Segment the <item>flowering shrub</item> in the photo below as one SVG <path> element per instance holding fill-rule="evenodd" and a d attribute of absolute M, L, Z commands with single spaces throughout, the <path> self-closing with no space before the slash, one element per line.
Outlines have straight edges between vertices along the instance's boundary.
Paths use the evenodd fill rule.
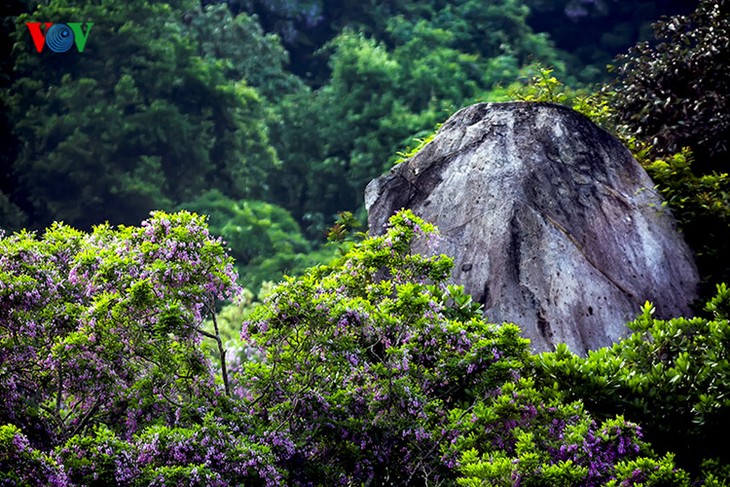
<path fill-rule="evenodd" d="M 640 317 L 628 325 L 635 333 L 611 347 L 593 351 L 585 358 L 577 357 L 562 346 L 555 352 L 542 354 L 536 358 L 537 373 L 544 385 L 560 387 L 572 398 L 582 400 L 590 410 L 599 415 L 622 414 L 645 427 L 649 441 L 665 450 L 675 452 L 684 465 L 698 472 L 703 458 L 718 457 L 726 464 L 730 458 L 724 445 L 730 430 L 730 346 L 730 292 L 725 285 L 719 285 L 716 296 L 706 305 L 706 311 L 713 317 L 678 318 L 667 320 L 654 319 L 654 307 L 647 302 Z"/>
<path fill-rule="evenodd" d="M 522 379 L 504 386 L 500 395 L 465 411 L 452 411 L 452 416 L 458 418 L 454 427 L 463 432 L 452 448 L 456 451 L 461 451 L 458 485 L 473 487 L 484 485 L 505 486 L 552 485 L 584 487 L 609 485 L 620 486 L 637 485 L 641 482 L 653 480 L 642 485 L 688 486 L 688 475 L 674 466 L 673 456 L 658 459 L 642 438 L 643 434 L 638 425 L 626 421 L 621 417 L 598 422 L 585 412 L 580 402 L 568 403 L 563 401 L 558 389 L 538 390 L 532 379 Z M 627 464 L 634 467 L 627 470 Z"/>
<path fill-rule="evenodd" d="M 50 447 L 101 423 L 128 437 L 147 423 L 171 424 L 201 416 L 200 409 L 216 405 L 223 393 L 198 345 L 206 332 L 199 328 L 204 316 L 211 311 L 215 299 L 230 297 L 236 288 L 231 259 L 225 255 L 222 242 L 209 236 L 203 218 L 186 212 L 172 215 L 157 212 L 139 228 L 99 226 L 89 235 L 56 223 L 39 238 L 31 233 L 14 234 L 0 241 L 0 421 L 15 423 L 32 439 Z"/>
<path fill-rule="evenodd" d="M 452 262 L 444 256 L 428 257 L 410 253 L 414 239 L 434 239 L 434 229 L 406 210 L 394 216 L 385 235 L 368 239 L 348 253 L 338 264 L 283 283 L 243 328 L 243 340 L 258 349 L 237 376 L 252 414 L 287 436 L 291 444 L 280 450 L 290 485 L 450 485 L 458 478 L 461 485 L 601 485 L 619 478 L 618 465 L 643 458 L 654 459 L 654 454 L 642 440 L 639 427 L 620 418 L 597 422 L 577 403 L 565 404 L 559 390 L 541 390 L 522 377 L 530 354 L 517 326 L 487 324 L 460 287 L 446 285 Z"/>
<path fill-rule="evenodd" d="M 63 445 L 56 448 L 57 456 L 64 467 L 69 478 L 69 483 L 81 485 L 112 485 L 125 486 L 132 485 L 132 481 L 140 475 L 140 470 L 135 453 L 134 445 L 119 438 L 105 426 L 97 426 L 89 435 L 77 435 L 71 438 Z"/>
<path fill-rule="evenodd" d="M 26 437 L 22 433 L 19 428 L 13 425 L 2 425 L 0 429 L 0 485 L 6 486 L 33 487 L 41 485 L 51 487 L 63 487 L 68 485 L 68 480 L 63 468 L 50 456 L 32 447 Z"/>
<path fill-rule="evenodd" d="M 269 448 L 251 441 L 244 435 L 236 435 L 229 427 L 206 420 L 203 425 L 195 425 L 187 428 L 160 426 L 151 426 L 129 441 L 125 441 L 106 428 L 100 426 L 89 436 L 71 438 L 65 445 L 56 448 L 56 453 L 66 470 L 71 485 L 91 485 L 144 486 L 158 485 L 195 486 L 224 486 L 241 484 L 274 486 L 281 485 L 282 476 L 274 465 L 275 460 Z"/>
<path fill-rule="evenodd" d="M 241 345 L 229 375 L 213 302 L 236 293 L 235 274 L 219 240 L 209 237 L 203 219 L 190 213 L 156 213 L 139 228 L 102 226 L 85 235 L 57 223 L 40 238 L 23 232 L 0 240 L 0 424 L 0 485 L 102 486 L 353 485 L 573 485 L 577 486 L 688 485 L 687 474 L 673 464 L 673 456 L 657 457 L 643 438 L 640 426 L 609 414 L 596 417 L 538 372 L 516 325 L 485 323 L 478 307 L 460 287 L 447 284 L 452 262 L 448 257 L 413 254 L 414 241 L 434 242 L 436 230 L 406 210 L 394 216 L 385 234 L 356 243 L 335 263 L 279 285 L 241 327 Z M 203 337 L 216 341 L 220 363 L 214 368 L 202 350 Z M 718 297 L 708 309 L 725 314 L 728 302 Z M 713 379 L 702 387 L 721 396 L 723 385 Z M 699 398 L 712 415 L 726 406 Z M 723 467 L 709 465 L 717 474 L 708 485 L 719 486 Z"/>
<path fill-rule="evenodd" d="M 373 481 L 403 484 L 446 478 L 448 462 L 440 457 L 440 445 L 451 441 L 457 432 L 445 430 L 448 408 L 467 403 L 510 380 L 527 357 L 526 343 L 514 325 L 496 326 L 484 323 L 475 310 L 465 311 L 457 318 L 450 318 L 456 290 L 445 285 L 452 263 L 447 257 L 425 257 L 409 252 L 413 239 L 434 237 L 432 228 L 405 211 L 392 219 L 392 226 L 384 236 L 368 239 L 345 256 L 339 265 L 318 270 L 280 286 L 262 309 L 243 325 L 243 339 L 259 349 L 258 358 L 245 363 L 239 379 L 254 413 L 290 437 L 294 444 L 283 458 L 292 483 L 334 485 Z"/>

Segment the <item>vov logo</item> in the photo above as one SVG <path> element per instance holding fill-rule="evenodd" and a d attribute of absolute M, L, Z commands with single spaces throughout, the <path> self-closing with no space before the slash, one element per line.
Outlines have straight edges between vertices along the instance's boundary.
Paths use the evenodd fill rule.
<path fill-rule="evenodd" d="M 56 23 L 46 22 L 25 22 L 28 28 L 36 49 L 40 54 L 45 44 L 53 53 L 58 53 L 67 52 L 75 44 L 79 53 L 83 52 L 92 26 L 94 22 L 85 22 L 85 33 L 80 22 Z M 43 23 L 44 31 L 40 28 Z"/>

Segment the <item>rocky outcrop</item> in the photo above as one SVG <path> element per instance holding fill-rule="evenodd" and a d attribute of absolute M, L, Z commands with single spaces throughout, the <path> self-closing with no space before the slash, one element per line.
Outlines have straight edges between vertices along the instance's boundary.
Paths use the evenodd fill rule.
<path fill-rule="evenodd" d="M 611 344 L 628 333 L 625 323 L 635 318 L 646 299 L 654 303 L 660 318 L 690 314 L 689 304 L 696 296 L 698 276 L 691 253 L 647 174 L 621 143 L 580 114 L 559 105 L 526 103 L 477 104 L 458 111 L 441 128 L 434 139 L 412 158 L 369 184 L 365 196 L 371 234 L 379 234 L 390 215 L 402 208 L 409 208 L 422 218 L 438 226 L 443 237 L 437 251 L 455 257 L 453 279 L 484 305 L 485 315 L 492 322 L 512 321 L 520 325 L 536 351 L 550 350 L 563 341 L 577 354 Z"/>

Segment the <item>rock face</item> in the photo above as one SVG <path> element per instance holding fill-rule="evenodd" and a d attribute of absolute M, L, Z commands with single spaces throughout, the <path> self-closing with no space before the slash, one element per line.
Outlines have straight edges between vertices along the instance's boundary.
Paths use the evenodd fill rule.
<path fill-rule="evenodd" d="M 688 304 L 695 298 L 698 276 L 693 257 L 647 174 L 618 141 L 578 113 L 560 105 L 525 103 L 477 104 L 458 111 L 441 128 L 434 139 L 415 156 L 369 184 L 365 196 L 371 234 L 380 234 L 389 216 L 404 207 L 439 227 L 443 238 L 437 251 L 455 257 L 453 279 L 484 305 L 485 315 L 492 322 L 510 321 L 520 325 L 536 351 L 552 350 L 561 341 L 578 354 L 613 343 L 628 333 L 625 323 L 635 318 L 646 299 L 654 303 L 660 318 L 691 314 Z"/>

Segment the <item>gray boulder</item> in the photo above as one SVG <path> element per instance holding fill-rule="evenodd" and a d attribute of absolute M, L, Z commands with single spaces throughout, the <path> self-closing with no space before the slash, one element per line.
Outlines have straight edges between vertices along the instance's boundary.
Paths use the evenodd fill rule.
<path fill-rule="evenodd" d="M 536 351 L 552 350 L 561 341 L 579 355 L 614 342 L 628 334 L 625 323 L 635 318 L 646 299 L 655 304 L 659 318 L 691 314 L 689 305 L 696 297 L 698 276 L 693 257 L 647 174 L 620 142 L 575 111 L 559 105 L 538 103 L 483 103 L 461 109 L 443 125 L 432 142 L 414 156 L 368 184 L 365 196 L 370 233 L 380 234 L 389 216 L 405 207 L 439 228 L 442 238 L 437 251 L 455 258 L 453 279 L 484 306 L 486 319 L 493 322 L 509 321 L 519 324 Z"/>

